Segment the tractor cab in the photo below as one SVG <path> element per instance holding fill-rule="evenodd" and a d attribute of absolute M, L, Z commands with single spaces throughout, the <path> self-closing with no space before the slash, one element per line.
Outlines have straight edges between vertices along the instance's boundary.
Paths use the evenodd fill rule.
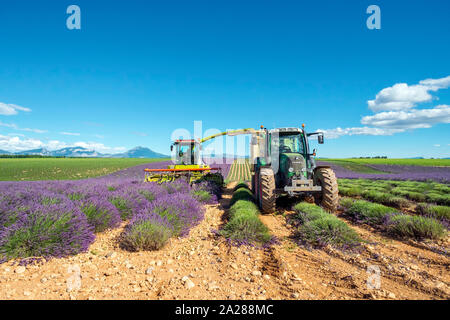
<path fill-rule="evenodd" d="M 273 166 L 278 167 L 278 170 L 276 170 L 275 181 L 278 188 L 291 184 L 292 179 L 305 180 L 310 177 L 310 173 L 311 163 L 313 159 L 309 157 L 308 143 L 306 138 L 302 129 L 296 128 L 278 128 L 269 131 L 271 161 Z"/>
<path fill-rule="evenodd" d="M 198 142 L 194 140 L 176 140 L 171 146 L 171 152 L 175 147 L 175 165 L 194 165 L 199 163 L 196 160 L 198 159 L 200 146 Z"/>

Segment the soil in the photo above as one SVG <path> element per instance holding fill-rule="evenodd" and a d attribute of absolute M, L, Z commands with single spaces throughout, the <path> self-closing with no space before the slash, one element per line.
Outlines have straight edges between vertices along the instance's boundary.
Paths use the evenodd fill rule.
<path fill-rule="evenodd" d="M 318 249 L 308 248 L 298 243 L 295 237 L 295 225 L 292 212 L 287 209 L 281 209 L 282 214 L 262 215 L 261 219 L 280 242 L 267 248 L 239 247 L 230 246 L 213 231 L 220 229 L 223 224 L 234 184 L 229 185 L 219 205 L 208 205 L 203 222 L 192 229 L 188 237 L 171 239 L 162 250 L 150 252 L 128 252 L 119 248 L 117 240 L 124 227 L 100 234 L 88 252 L 67 258 L 50 260 L 40 264 L 21 267 L 8 262 L 0 266 L 0 299 L 233 299 L 428 299 L 450 299 L 450 280 L 448 250 L 448 239 L 440 242 L 404 242 L 388 237 L 369 227 L 346 220 L 367 242 L 357 251 L 344 251 L 327 247 Z M 373 270 L 380 272 L 379 283 L 374 277 Z M 372 290 L 368 283 L 376 286 Z"/>

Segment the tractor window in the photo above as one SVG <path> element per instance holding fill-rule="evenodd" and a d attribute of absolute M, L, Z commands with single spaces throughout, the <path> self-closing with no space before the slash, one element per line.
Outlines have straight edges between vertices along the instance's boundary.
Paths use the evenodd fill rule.
<path fill-rule="evenodd" d="M 178 152 L 177 159 L 178 159 L 177 163 L 186 165 L 193 164 L 193 154 L 192 150 L 193 146 L 191 145 L 183 144 L 185 145 L 178 145 Z"/>
<path fill-rule="evenodd" d="M 179 151 L 183 153 L 189 153 L 189 148 L 190 150 L 189 146 L 185 145 L 181 145 L 183 146 L 180 146 Z"/>
<path fill-rule="evenodd" d="M 282 153 L 299 153 L 304 154 L 305 150 L 304 147 L 303 138 L 301 134 L 284 134 L 279 136 L 279 152 Z"/>

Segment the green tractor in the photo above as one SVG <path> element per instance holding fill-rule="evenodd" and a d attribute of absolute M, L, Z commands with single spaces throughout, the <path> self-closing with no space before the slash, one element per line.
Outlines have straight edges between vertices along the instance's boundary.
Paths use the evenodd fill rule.
<path fill-rule="evenodd" d="M 310 196 L 314 197 L 315 202 L 329 211 L 335 211 L 338 206 L 338 184 L 333 170 L 327 166 L 316 166 L 314 158 L 316 150 L 310 151 L 308 138 L 312 136 L 317 135 L 319 145 L 324 143 L 323 132 L 306 133 L 303 124 L 301 128 L 281 128 L 269 130 L 263 127 L 253 133 L 251 145 L 252 175 L 252 188 L 260 207 L 264 213 L 275 212 L 276 198 L 281 195 L 296 196 Z"/>

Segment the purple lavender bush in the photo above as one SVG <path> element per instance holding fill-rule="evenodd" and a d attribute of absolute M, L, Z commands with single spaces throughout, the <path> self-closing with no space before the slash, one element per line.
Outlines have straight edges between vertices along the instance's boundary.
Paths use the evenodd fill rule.
<path fill-rule="evenodd" d="M 176 193 L 174 194 L 169 194 L 152 202 L 151 206 L 146 211 L 150 211 L 166 219 L 170 222 L 174 230 L 174 235 L 179 236 L 185 236 L 193 226 L 197 225 L 204 217 L 204 210 L 201 206 L 198 201 L 191 197 L 189 194 Z"/>
<path fill-rule="evenodd" d="M 122 234 L 120 243 L 121 247 L 129 251 L 152 250 L 157 250 L 162 248 L 173 234 L 173 226 L 164 218 L 152 212 L 147 212 L 135 215 L 125 229 L 124 233 Z"/>
<path fill-rule="evenodd" d="M 115 228 L 119 226 L 121 222 L 121 218 L 119 212 L 116 207 L 104 198 L 92 196 L 86 199 L 79 201 L 79 207 L 82 212 L 86 215 L 88 223 L 94 228 L 94 232 L 96 233 Z"/>
<path fill-rule="evenodd" d="M 0 262 L 4 262 L 8 260 L 17 258 L 40 257 L 64 257 L 86 251 L 95 238 L 93 231 L 93 227 L 88 224 L 86 216 L 72 203 L 67 202 L 65 203 L 45 206 L 37 204 L 32 207 L 29 213 L 21 215 L 16 221 L 8 226 L 1 227 L 0 232 Z"/>
<path fill-rule="evenodd" d="M 193 185 L 191 190 L 191 194 L 194 198 L 203 203 L 212 204 L 217 203 L 217 202 L 221 195 L 221 187 L 217 184 L 211 181 L 203 181 L 201 182 Z"/>
<path fill-rule="evenodd" d="M 435 219 L 430 217 L 418 216 L 412 216 L 400 214 L 391 216 L 386 222 L 385 225 L 387 232 L 398 237 L 403 238 L 430 239 L 438 239 L 443 238 L 446 234 L 446 229 L 443 224 Z"/>

